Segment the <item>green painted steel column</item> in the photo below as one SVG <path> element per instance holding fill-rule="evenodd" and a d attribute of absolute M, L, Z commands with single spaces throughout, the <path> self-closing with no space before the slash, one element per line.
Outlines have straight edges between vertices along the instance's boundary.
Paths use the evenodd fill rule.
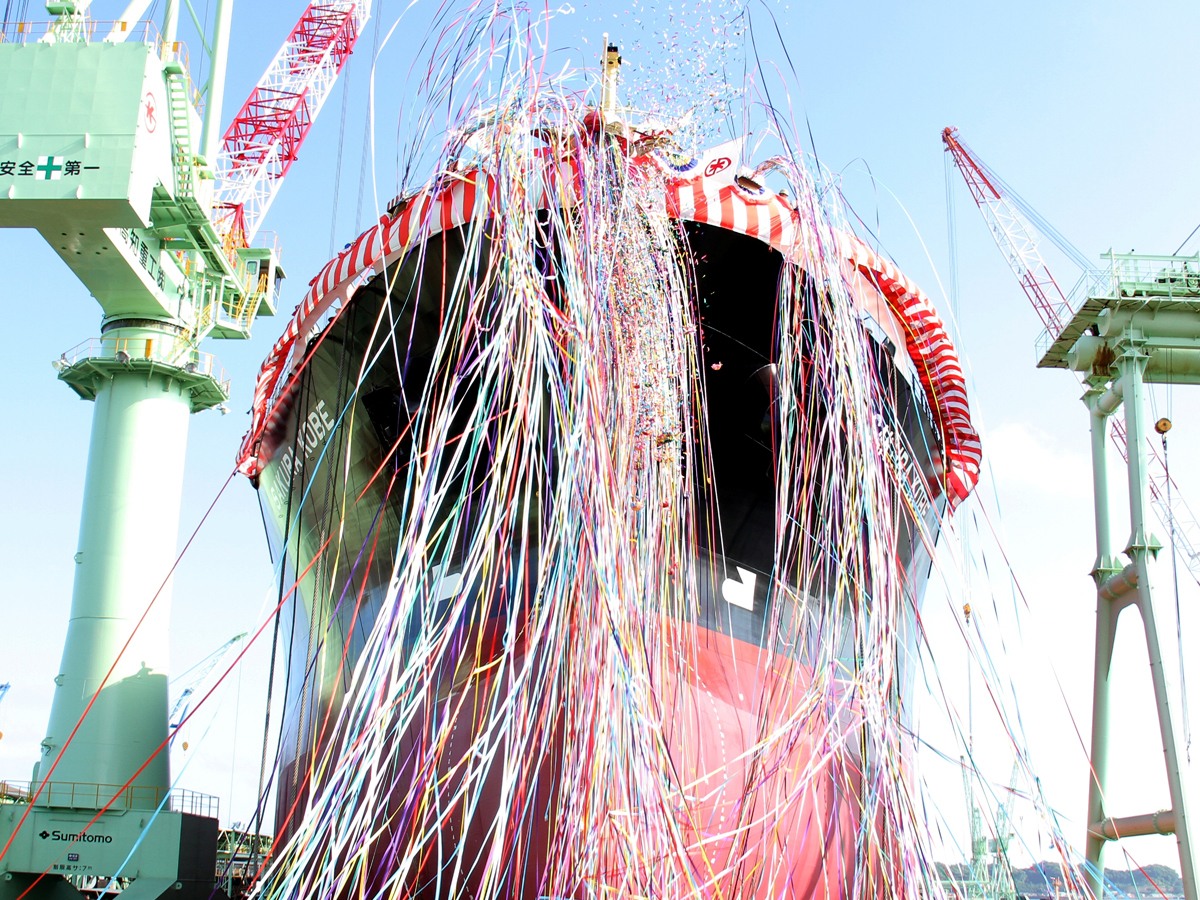
<path fill-rule="evenodd" d="M 39 780 L 53 782 L 40 802 L 62 798 L 59 782 L 121 786 L 137 772 L 168 736 L 168 623 L 172 587 L 168 575 L 175 560 L 188 424 L 193 405 L 187 373 L 170 365 L 153 366 L 153 341 L 173 342 L 173 336 L 153 328 L 129 328 L 105 333 L 100 358 L 90 360 L 94 374 L 95 401 L 69 625 L 43 753 L 37 769 Z M 170 788 L 169 759 L 165 749 L 137 776 L 131 798 L 138 807 L 155 807 L 155 793 Z M 59 760 L 59 753 L 74 730 L 75 734 Z M 114 795 L 115 790 L 100 798 L 101 805 Z"/>
<path fill-rule="evenodd" d="M 1086 848 L 1087 870 L 1084 875 L 1095 898 L 1103 897 L 1103 881 L 1105 840 L 1090 833 L 1090 824 L 1105 819 L 1104 797 L 1107 784 L 1111 661 L 1116 623 L 1121 607 L 1100 594 L 1099 589 L 1109 577 L 1122 569 L 1114 555 L 1111 534 L 1108 461 L 1108 416 L 1098 407 L 1105 390 L 1102 382 L 1091 386 L 1083 398 L 1090 414 L 1097 557 L 1091 574 L 1097 587 L 1096 625 L 1089 784 Z"/>
<path fill-rule="evenodd" d="M 221 129 L 222 103 L 227 67 L 228 48 L 232 16 L 233 0 L 218 0 L 211 48 L 210 71 L 206 89 L 206 106 L 199 151 L 207 158 L 209 165 L 214 165 L 217 153 L 220 148 L 222 134 Z"/>
<path fill-rule="evenodd" d="M 179 10 L 179 0 L 167 0 L 163 18 L 163 24 L 162 35 L 164 42 L 170 43 L 175 41 L 177 37 Z"/>
<path fill-rule="evenodd" d="M 1188 812 L 1166 674 L 1162 658 L 1150 577 L 1149 562 L 1160 546 L 1148 530 L 1148 511 L 1143 376 L 1148 357 L 1138 332 L 1127 331 L 1119 359 L 1120 371 L 1123 380 L 1127 445 L 1131 535 L 1126 551 L 1137 568 L 1138 582 L 1138 606 L 1142 615 L 1172 803 L 1185 899 L 1197 900 L 1196 862 L 1190 838 Z"/>

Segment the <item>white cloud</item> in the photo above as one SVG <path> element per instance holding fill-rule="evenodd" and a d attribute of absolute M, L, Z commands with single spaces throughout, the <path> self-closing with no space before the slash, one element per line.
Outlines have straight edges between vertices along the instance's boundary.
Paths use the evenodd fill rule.
<path fill-rule="evenodd" d="M 1057 497 L 1089 499 L 1091 495 L 1091 462 L 1088 454 L 1066 447 L 1059 441 L 1025 422 L 1007 422 L 985 435 L 984 442 L 985 465 L 990 465 L 1000 488 L 1032 488 L 1040 493 Z"/>

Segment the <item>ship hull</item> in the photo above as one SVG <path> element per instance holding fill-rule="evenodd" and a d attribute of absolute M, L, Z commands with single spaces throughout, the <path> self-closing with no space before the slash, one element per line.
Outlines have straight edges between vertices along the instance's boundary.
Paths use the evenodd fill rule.
<path fill-rule="evenodd" d="M 842 678 L 857 667 L 852 617 L 821 602 L 837 573 L 822 572 L 788 591 L 771 590 L 777 519 L 774 450 L 764 438 L 774 401 L 769 375 L 776 326 L 773 300 L 783 264 L 779 254 L 757 241 L 704 226 L 689 226 L 687 237 L 702 309 L 700 336 L 716 489 L 699 500 L 716 514 L 699 522 L 693 586 L 663 628 L 672 662 L 653 671 L 657 756 L 646 764 L 667 767 L 680 790 L 673 810 L 610 807 L 607 821 L 593 827 L 587 866 L 544 884 L 541 874 L 562 853 L 560 809 L 566 773 L 577 771 L 580 735 L 565 732 L 553 715 L 545 726 L 552 738 L 522 766 L 534 793 L 522 804 L 529 821 L 523 846 L 503 848 L 510 897 L 622 895 L 624 886 L 662 879 L 666 896 L 689 884 L 702 896 L 722 896 L 816 898 L 847 896 L 863 865 L 861 829 L 878 832 L 869 842 L 883 861 L 890 841 L 887 825 L 864 807 L 863 786 L 877 760 L 864 757 L 860 713 Z M 388 289 L 422 292 L 421 271 L 453 272 L 462 264 L 464 239 L 452 231 L 429 242 L 418 266 L 411 258 L 366 286 L 310 344 L 309 362 L 280 400 L 262 443 L 260 480 L 276 559 L 283 558 L 281 640 L 286 642 L 289 686 L 276 786 L 276 830 L 282 838 L 295 832 L 313 790 L 321 790 L 320 758 L 336 742 L 338 714 L 354 689 L 352 674 L 389 595 L 405 513 L 393 488 L 413 445 L 392 386 L 410 373 L 370 370 L 354 397 L 353 382 L 376 335 Z M 371 860 L 368 893 L 383 889 L 405 864 L 404 896 L 431 897 L 476 894 L 484 868 L 496 878 L 495 811 L 503 806 L 505 746 L 482 768 L 469 761 L 492 724 L 481 711 L 503 702 L 506 687 L 492 679 L 545 661 L 526 659 L 524 608 L 503 590 L 482 597 L 460 579 L 452 551 L 422 602 L 439 617 L 465 592 L 481 611 L 461 638 L 462 654 L 445 656 L 429 680 L 429 693 L 389 748 L 391 791 Z M 905 583 L 906 607 L 898 616 L 899 658 L 892 688 L 896 718 L 907 716 L 916 617 L 930 565 L 926 536 L 936 528 L 937 502 L 894 518 L 897 570 Z M 914 379 L 896 370 L 894 349 L 885 338 L 872 345 L 916 472 L 934 472 L 936 431 Z M 406 786 L 426 780 L 434 768 L 446 798 L 461 796 L 464 778 L 474 778 L 471 806 L 453 807 L 416 864 L 401 862 L 398 849 L 429 822 Z M 639 816 L 672 822 L 674 850 L 644 855 L 628 845 Z M 422 295 L 403 327 L 420 360 L 424 311 L 437 300 Z M 877 860 L 870 885 L 859 896 L 887 895 L 888 866 Z M 428 742 L 448 716 L 460 717 L 449 740 L 432 753 Z M 795 739 L 763 751 L 765 735 L 790 727 Z M 511 580 L 519 584 L 538 563 L 536 550 Z M 346 557 L 333 577 L 333 552 Z M 813 709 L 814 692 L 826 701 Z"/>
<path fill-rule="evenodd" d="M 627 838 L 639 811 L 610 809 L 611 822 L 599 837 L 594 865 L 573 875 L 577 888 L 552 895 L 576 897 L 621 896 L 626 883 L 668 878 L 703 885 L 702 896 L 723 896 L 736 884 L 744 898 L 838 898 L 849 895 L 855 870 L 855 838 L 861 822 L 863 773 L 853 734 L 860 725 L 851 704 L 834 718 L 804 711 L 813 672 L 793 663 L 765 669 L 760 648 L 713 630 L 685 627 L 681 636 L 690 647 L 689 663 L 664 675 L 660 695 L 669 701 L 660 718 L 668 757 L 688 790 L 687 801 L 673 811 L 684 853 L 640 859 L 639 871 L 630 871 Z M 504 695 L 487 676 L 467 677 L 445 672 L 439 691 L 391 750 L 397 766 L 390 776 L 397 785 L 412 784 L 432 765 L 448 797 L 462 788 L 463 775 L 479 731 L 464 724 L 432 760 L 422 721 L 457 710 L 477 709 Z M 437 845 L 428 846 L 428 860 L 417 869 L 404 896 L 432 899 L 447 896 L 450 876 L 439 862 L 461 855 L 466 861 L 455 896 L 475 896 L 494 835 L 493 811 L 501 806 L 504 767 L 498 762 L 487 768 L 474 791 L 478 801 L 473 812 L 459 811 L 447 817 Z M 536 795 L 528 805 L 527 852 L 514 857 L 504 877 L 519 888 L 513 897 L 546 897 L 546 886 L 526 873 L 541 871 L 552 847 L 563 749 L 559 739 L 537 761 Z M 376 873 L 366 895 L 383 892 L 399 861 L 386 848 L 402 844 L 406 828 L 419 815 L 402 789 L 396 790 L 370 868 Z M 765 759 L 754 752 L 764 732 L 795 715 L 805 717 L 804 738 Z M 292 828 L 296 814 L 294 800 L 278 823 L 283 834 Z M 307 769 L 314 754 L 304 754 L 297 762 Z M 525 665 L 527 656 L 518 650 L 514 665 Z M 881 828 L 875 840 L 884 845 L 889 837 Z M 886 897 L 886 881 L 873 894 Z"/>

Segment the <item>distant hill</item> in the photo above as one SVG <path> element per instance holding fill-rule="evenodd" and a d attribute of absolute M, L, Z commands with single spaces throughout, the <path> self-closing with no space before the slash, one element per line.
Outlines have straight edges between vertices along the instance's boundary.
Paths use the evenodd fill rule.
<path fill-rule="evenodd" d="M 1183 887 L 1180 875 L 1170 867 L 1156 864 L 1143 867 L 1140 871 L 1131 872 L 1122 870 L 1105 869 L 1105 877 L 1114 887 L 1130 896 L 1138 895 L 1142 897 L 1159 896 L 1158 891 L 1149 883 L 1148 878 L 1152 880 L 1164 894 L 1170 897 L 1179 897 L 1183 895 Z"/>
<path fill-rule="evenodd" d="M 1183 897 L 1183 886 L 1179 874 L 1168 866 L 1154 864 L 1132 871 L 1106 868 L 1105 873 L 1107 889 L 1129 898 L 1141 898 L 1145 900 L 1160 900 L 1163 895 L 1169 898 Z M 1053 898 L 1056 883 L 1062 885 L 1062 869 L 1059 863 L 1042 862 L 1030 867 L 1012 870 L 1014 885 L 1018 895 L 1027 898 Z M 969 876 L 969 867 L 964 864 L 947 865 L 939 864 L 938 869 L 943 878 L 963 879 Z"/>

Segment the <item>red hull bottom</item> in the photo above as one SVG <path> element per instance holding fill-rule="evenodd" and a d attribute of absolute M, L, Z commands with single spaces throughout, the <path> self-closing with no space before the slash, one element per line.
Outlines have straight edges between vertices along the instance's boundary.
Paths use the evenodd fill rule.
<path fill-rule="evenodd" d="M 397 746 L 398 772 L 385 826 L 370 854 L 372 876 L 355 885 L 353 896 L 386 894 L 415 827 L 441 836 L 427 844 L 399 896 L 410 898 L 474 897 L 484 893 L 481 876 L 490 854 L 502 853 L 501 896 L 516 898 L 678 897 L 825 900 L 850 896 L 855 881 L 887 879 L 879 865 L 879 848 L 889 844 L 883 823 L 877 818 L 869 873 L 855 871 L 855 841 L 862 820 L 860 746 L 857 718 L 848 699 L 840 705 L 827 689 L 813 690 L 811 669 L 778 655 L 769 670 L 760 648 L 708 629 L 682 627 L 679 636 L 686 664 L 660 678 L 661 740 L 672 789 L 664 794 L 675 808 L 656 819 L 637 810 L 608 808 L 606 820 L 592 823 L 586 833 L 587 853 L 579 853 L 556 819 L 565 754 L 561 736 L 550 753 L 537 760 L 523 781 L 536 784 L 535 795 L 524 802 L 528 823 L 502 852 L 494 847 L 494 824 L 504 788 L 503 746 L 486 772 L 468 766 L 478 731 L 468 724 L 494 698 L 494 689 L 477 680 L 443 692 L 437 709 L 456 709 L 459 725 L 440 753 L 430 752 L 421 736 L 427 729 L 414 725 Z M 439 770 L 441 818 L 437 820 L 410 788 L 431 765 Z M 545 884 L 542 874 L 551 858 L 577 861 L 558 885 Z M 853 888 L 858 897 L 892 895 L 884 883 Z M 658 845 L 644 847 L 650 826 Z M 479 798 L 471 808 L 464 805 L 463 797 Z M 475 784 L 458 794 L 467 778 Z"/>

